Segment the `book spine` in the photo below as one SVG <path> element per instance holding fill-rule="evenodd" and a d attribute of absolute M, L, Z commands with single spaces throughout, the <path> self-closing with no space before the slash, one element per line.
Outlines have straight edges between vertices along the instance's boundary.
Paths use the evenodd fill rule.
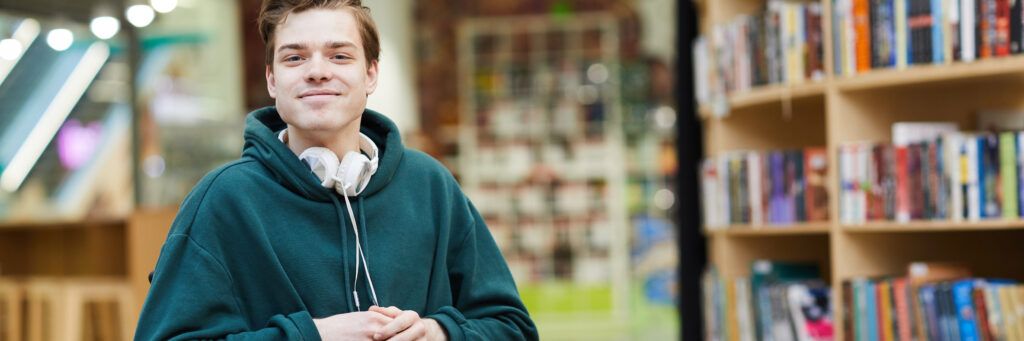
<path fill-rule="evenodd" d="M 892 322 L 896 318 L 891 314 L 892 310 L 892 294 L 890 282 L 887 280 L 879 280 L 876 287 L 878 300 L 878 326 L 882 340 L 893 341 L 895 335 L 892 326 Z"/>
<path fill-rule="evenodd" d="M 895 153 L 896 181 L 896 215 L 897 221 L 904 222 L 911 220 L 910 186 L 910 174 L 908 173 L 909 157 L 909 146 L 896 146 Z"/>
<path fill-rule="evenodd" d="M 960 25 L 961 59 L 968 62 L 974 60 L 976 56 L 976 42 L 975 33 L 976 29 L 975 2 L 980 0 L 960 0 Z"/>
<path fill-rule="evenodd" d="M 909 45 L 908 42 L 907 13 L 908 0 L 893 0 L 893 14 L 895 25 L 895 38 L 896 68 L 905 68 L 908 64 Z"/>
<path fill-rule="evenodd" d="M 919 300 L 923 314 L 926 327 L 927 339 L 930 340 L 941 340 L 939 329 L 939 312 L 935 286 L 931 284 L 927 284 L 921 286 L 918 292 Z"/>
<path fill-rule="evenodd" d="M 1002 205 L 1002 216 L 1005 218 L 1018 218 L 1017 178 L 1016 169 L 1017 162 L 1016 157 L 1017 152 L 1016 148 L 1017 144 L 1016 137 L 1017 134 L 1013 132 L 1000 133 L 999 149 L 1000 155 L 999 165 L 1001 170 L 1000 175 L 1003 196 Z"/>
<path fill-rule="evenodd" d="M 995 56 L 1008 56 L 1010 53 L 1010 5 L 1008 0 L 996 0 L 996 20 L 995 31 L 996 35 L 995 48 Z"/>
<path fill-rule="evenodd" d="M 960 135 L 955 133 L 946 135 L 945 145 L 946 153 L 946 168 L 948 185 L 950 197 L 949 216 L 955 221 L 961 221 L 963 217 L 963 198 L 960 185 L 961 177 L 960 152 L 961 140 Z"/>
<path fill-rule="evenodd" d="M 1018 216 L 1024 213 L 1024 152 L 1024 132 L 1015 132 L 1016 148 L 1015 161 L 1016 165 L 1015 169 L 1017 176 L 1016 182 L 1017 186 Z"/>
<path fill-rule="evenodd" d="M 877 285 L 871 281 L 867 281 L 865 296 L 866 301 L 865 308 L 866 313 L 865 318 L 867 340 L 879 340 L 881 336 L 880 329 L 878 328 L 879 324 Z"/>
<path fill-rule="evenodd" d="M 1018 0 L 1009 0 L 1009 23 L 1008 23 L 1010 35 L 1010 40 L 1009 45 L 1010 49 L 1009 54 L 1016 54 L 1021 53 L 1022 35 L 1022 26 L 1024 26 L 1022 22 L 1022 10 L 1024 10 L 1022 6 L 1022 1 Z"/>
<path fill-rule="evenodd" d="M 988 310 L 984 295 L 984 288 L 988 285 L 983 282 L 980 282 L 975 285 L 972 292 L 972 298 L 974 305 L 974 311 L 976 315 L 976 323 L 978 330 L 979 339 L 985 341 L 993 341 L 994 339 L 990 328 Z"/>
<path fill-rule="evenodd" d="M 977 151 L 978 179 L 980 214 L 980 218 L 990 218 L 989 212 L 991 211 L 989 207 L 989 189 L 987 184 L 989 174 L 992 170 L 988 166 L 990 165 L 987 161 L 987 137 L 983 135 L 978 137 L 977 144 L 978 144 Z"/>
<path fill-rule="evenodd" d="M 981 340 L 977 330 L 973 300 L 973 280 L 961 280 L 954 283 L 952 287 L 953 297 L 958 325 L 960 333 L 960 340 L 967 341 L 976 341 Z"/>
<path fill-rule="evenodd" d="M 762 189 L 761 176 L 762 168 L 760 155 L 756 152 L 750 152 L 746 155 L 747 159 L 747 177 L 748 189 L 746 194 L 751 218 L 750 223 L 756 225 L 761 225 L 764 223 L 763 214 L 761 203 Z"/>
<path fill-rule="evenodd" d="M 843 75 L 844 64 L 843 61 L 843 42 L 846 37 L 843 31 L 843 5 L 842 0 L 833 0 L 832 5 L 832 18 L 831 22 L 832 26 L 832 34 L 833 60 L 832 64 L 834 75 Z"/>
<path fill-rule="evenodd" d="M 943 63 L 945 59 L 944 51 L 946 46 L 945 41 L 944 31 L 946 27 L 945 18 L 943 11 L 943 4 L 942 0 L 930 0 L 931 31 L 931 46 L 930 53 L 932 57 L 931 60 L 934 63 Z"/>
<path fill-rule="evenodd" d="M 806 175 L 804 171 L 805 157 L 803 150 L 791 150 L 792 169 L 794 170 L 794 193 L 792 197 L 793 201 L 792 207 L 794 211 L 794 221 L 801 222 L 807 221 L 806 198 Z"/>
<path fill-rule="evenodd" d="M 960 30 L 960 17 L 961 13 L 960 4 L 961 0 L 946 0 L 947 7 L 945 12 L 947 20 L 946 25 L 947 29 L 944 33 L 947 35 L 946 40 L 948 43 L 948 61 L 958 61 L 962 60 Z"/>
<path fill-rule="evenodd" d="M 856 45 L 856 68 L 857 72 L 864 72 L 871 69 L 871 35 L 869 15 L 869 5 L 868 0 L 853 0 L 853 11 Z"/>

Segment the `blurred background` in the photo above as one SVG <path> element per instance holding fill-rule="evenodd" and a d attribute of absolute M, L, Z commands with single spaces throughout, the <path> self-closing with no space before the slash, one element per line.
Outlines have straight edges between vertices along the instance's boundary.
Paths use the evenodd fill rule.
<path fill-rule="evenodd" d="M 680 337 L 681 261 L 680 225 L 697 231 L 695 200 L 690 215 L 678 208 L 695 193 L 696 156 L 679 149 L 699 150 L 696 137 L 676 138 L 694 114 L 677 115 L 681 93 L 692 108 L 691 90 L 680 90 L 678 64 L 690 55 L 677 57 L 678 35 L 694 33 L 678 21 L 678 3 L 668 0 L 420 0 L 367 0 L 382 36 L 379 88 L 367 105 L 396 121 L 408 146 L 423 150 L 446 164 L 479 209 L 509 263 L 525 303 L 538 324 L 543 339 L 676 339 Z M 267 95 L 264 76 L 264 47 L 255 28 L 260 0 L 0 0 L 0 340 L 43 339 L 129 339 L 149 285 L 147 281 L 178 205 L 203 174 L 241 155 L 244 114 L 274 102 Z M 680 163 L 688 170 L 678 183 Z M 699 260 L 704 250 L 691 250 Z"/>

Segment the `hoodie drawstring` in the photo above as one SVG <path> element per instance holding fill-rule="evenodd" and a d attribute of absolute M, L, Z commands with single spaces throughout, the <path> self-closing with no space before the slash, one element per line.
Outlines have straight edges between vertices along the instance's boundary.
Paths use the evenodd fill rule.
<path fill-rule="evenodd" d="M 342 258 L 343 278 L 342 282 L 345 283 L 350 276 L 347 266 L 347 255 L 344 249 L 347 244 L 347 232 L 345 218 L 341 204 L 337 198 L 333 195 L 330 195 L 331 199 L 334 205 L 335 211 L 338 218 L 341 235 L 342 247 Z M 358 311 L 352 297 L 347 297 L 349 295 L 345 295 L 348 308 L 349 311 Z"/>
<path fill-rule="evenodd" d="M 361 252 L 363 256 L 363 264 L 367 279 L 370 289 L 374 304 L 380 306 L 372 279 L 368 267 L 365 256 L 367 252 L 368 240 L 367 226 L 364 212 L 363 196 L 358 196 L 359 230 L 361 230 L 362 242 Z"/>

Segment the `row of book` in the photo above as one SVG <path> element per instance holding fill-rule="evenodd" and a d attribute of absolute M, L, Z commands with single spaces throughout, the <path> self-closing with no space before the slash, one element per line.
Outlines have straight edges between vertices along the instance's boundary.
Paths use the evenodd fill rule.
<path fill-rule="evenodd" d="M 859 278 L 843 283 L 842 292 L 844 303 L 844 340 L 1024 340 L 1024 287 L 1009 280 L 972 278 L 967 270 L 961 266 L 949 264 L 927 264 L 919 263 L 911 266 L 930 268 L 923 273 L 909 273 L 906 277 L 876 278 Z"/>
<path fill-rule="evenodd" d="M 834 329 L 832 317 L 831 290 L 820 279 L 816 265 L 761 260 L 753 262 L 750 277 L 740 277 L 729 280 L 722 278 L 712 266 L 703 276 L 703 293 L 706 340 L 739 340 L 743 341 L 764 340 L 794 340 L 805 341 L 833 339 Z"/>
<path fill-rule="evenodd" d="M 763 152 L 744 151 L 730 152 L 720 156 L 706 159 L 702 162 L 701 177 L 705 226 L 711 230 L 737 224 L 764 225 L 778 225 L 812 221 L 825 221 L 829 220 L 828 193 L 826 185 L 828 159 L 825 147 Z"/>
<path fill-rule="evenodd" d="M 840 220 L 844 223 L 858 223 L 870 220 L 893 220 L 898 221 L 950 219 L 954 221 L 991 219 L 996 218 L 1017 219 L 1024 210 L 1024 201 L 1019 200 L 1024 193 L 1024 171 L 1024 131 L 990 132 L 959 132 L 953 123 L 898 123 L 893 126 L 893 143 L 853 143 L 839 146 Z"/>
<path fill-rule="evenodd" d="M 778 0 L 769 0 L 760 13 L 738 16 L 730 22 L 714 26 L 708 36 L 699 37 L 694 43 L 693 50 L 695 65 L 697 100 L 705 104 L 717 97 L 723 97 L 727 94 L 748 90 L 753 87 L 767 84 L 800 83 L 808 79 L 819 80 L 824 77 L 824 67 L 822 21 L 822 8 L 819 2 L 797 2 Z"/>
<path fill-rule="evenodd" d="M 851 75 L 872 69 L 893 67 L 900 68 L 916 64 L 933 64 L 1007 56 L 1021 52 L 1023 23 L 1022 18 L 1022 2 L 1015 0 L 833 0 L 832 29 L 835 73 L 841 75 Z"/>

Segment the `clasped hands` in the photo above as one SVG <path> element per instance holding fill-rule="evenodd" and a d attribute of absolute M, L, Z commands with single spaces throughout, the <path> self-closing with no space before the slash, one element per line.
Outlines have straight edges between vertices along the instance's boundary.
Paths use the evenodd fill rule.
<path fill-rule="evenodd" d="M 414 311 L 408 310 L 404 311 L 393 306 L 385 308 L 372 305 L 367 311 L 340 314 L 320 319 L 313 319 L 315 324 L 322 339 L 326 341 L 341 340 L 370 340 L 379 341 L 383 340 L 402 341 L 410 340 L 421 341 L 443 341 L 448 339 L 444 330 L 437 321 L 429 318 L 422 318 Z"/>

